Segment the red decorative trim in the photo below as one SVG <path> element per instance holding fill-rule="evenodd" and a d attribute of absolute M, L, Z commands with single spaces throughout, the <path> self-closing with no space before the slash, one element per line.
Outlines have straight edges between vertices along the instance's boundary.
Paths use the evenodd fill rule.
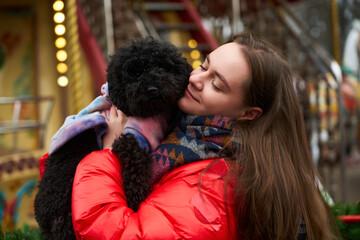
<path fill-rule="evenodd" d="M 106 81 L 106 72 L 107 64 L 100 49 L 88 23 L 86 18 L 79 3 L 77 3 L 78 28 L 79 34 L 79 41 L 82 47 L 88 63 L 95 85 L 98 95 L 101 91 L 101 87 Z"/>
<path fill-rule="evenodd" d="M 45 166 L 46 161 L 49 156 L 49 153 L 47 153 L 43 155 L 39 160 L 39 167 L 40 177 L 40 181 L 43 177 L 44 173 L 46 167 Z"/>
<path fill-rule="evenodd" d="M 199 28 L 200 34 L 201 32 L 201 37 L 204 38 L 205 42 L 209 44 L 212 49 L 213 50 L 217 48 L 219 46 L 217 42 L 213 36 L 205 29 L 203 24 L 202 22 L 202 18 L 196 9 L 193 5 L 190 0 L 181 0 L 184 4 L 190 17 L 194 23 L 196 23 Z"/>
<path fill-rule="evenodd" d="M 345 223 L 360 223 L 360 215 L 345 215 L 341 216 L 338 216 L 339 219 Z"/>

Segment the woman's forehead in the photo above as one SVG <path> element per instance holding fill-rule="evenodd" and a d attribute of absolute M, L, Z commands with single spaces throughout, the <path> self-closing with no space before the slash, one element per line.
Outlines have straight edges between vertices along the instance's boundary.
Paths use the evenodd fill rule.
<path fill-rule="evenodd" d="M 251 74 L 250 70 L 249 65 L 244 55 L 241 50 L 241 46 L 237 43 L 231 42 L 233 43 L 228 43 L 221 46 L 209 54 L 208 58 L 210 62 L 211 67 L 212 67 L 226 79 L 229 83 L 229 85 L 236 85 L 239 81 L 241 84 L 249 78 Z"/>

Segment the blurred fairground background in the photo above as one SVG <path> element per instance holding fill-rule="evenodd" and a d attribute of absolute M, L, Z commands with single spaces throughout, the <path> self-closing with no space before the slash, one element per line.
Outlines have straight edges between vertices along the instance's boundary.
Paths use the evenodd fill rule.
<path fill-rule="evenodd" d="M 36 228 L 37 224 L 34 219 L 33 202 L 39 179 L 38 160 L 48 149 L 51 137 L 62 124 L 66 116 L 77 113 L 99 94 L 101 85 L 105 82 L 107 61 L 116 49 L 131 39 L 150 35 L 156 38 L 167 40 L 176 45 L 195 69 L 202 62 L 207 53 L 226 41 L 233 34 L 248 30 L 257 32 L 281 49 L 295 71 L 303 80 L 298 93 L 303 109 L 312 157 L 324 181 L 325 187 L 335 202 L 356 203 L 360 201 L 360 88 L 359 84 L 360 28 L 360 0 L 167 0 L 14 0 L 0 0 L 0 225 L 2 229 L 16 229 L 25 225 Z"/>

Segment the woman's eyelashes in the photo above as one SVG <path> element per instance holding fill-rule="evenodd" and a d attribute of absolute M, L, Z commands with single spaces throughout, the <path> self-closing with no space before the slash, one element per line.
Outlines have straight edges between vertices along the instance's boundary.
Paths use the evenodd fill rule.
<path fill-rule="evenodd" d="M 216 91 L 222 91 L 220 88 L 215 85 L 215 79 L 212 79 L 211 83 L 213 87 Z"/>
<path fill-rule="evenodd" d="M 211 82 L 212 87 L 217 91 L 222 91 L 222 89 L 218 87 L 215 83 L 215 77 L 212 77 Z M 203 71 L 207 71 L 207 68 L 202 65 L 200 65 L 201 70 Z"/>

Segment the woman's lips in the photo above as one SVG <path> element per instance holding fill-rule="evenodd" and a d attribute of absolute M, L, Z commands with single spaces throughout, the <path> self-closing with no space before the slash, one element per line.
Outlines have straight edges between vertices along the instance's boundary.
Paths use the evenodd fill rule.
<path fill-rule="evenodd" d="M 198 102 L 200 101 L 196 99 L 189 90 L 190 89 L 186 89 L 185 94 L 189 96 L 187 97 L 189 97 Z"/>

